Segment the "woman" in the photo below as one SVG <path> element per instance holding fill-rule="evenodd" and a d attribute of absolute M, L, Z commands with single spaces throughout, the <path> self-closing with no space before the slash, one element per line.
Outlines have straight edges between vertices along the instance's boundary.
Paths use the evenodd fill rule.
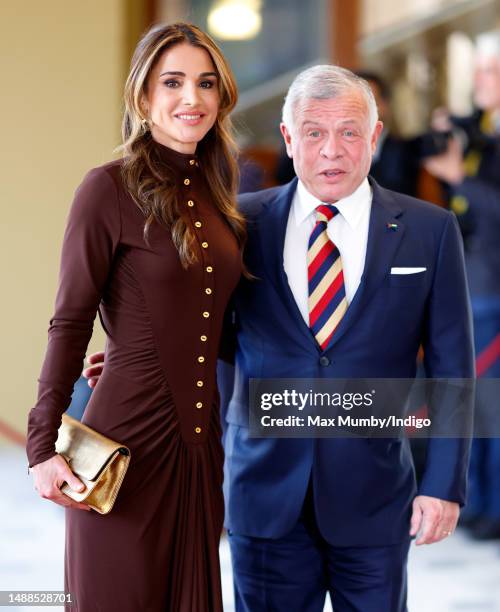
<path fill-rule="evenodd" d="M 245 236 L 244 221 L 235 208 L 237 170 L 229 117 L 238 97 L 231 70 L 213 40 L 193 25 L 179 24 L 153 27 L 137 45 L 125 90 L 123 133 L 125 158 L 91 170 L 77 191 L 69 217 L 63 248 L 59 290 L 40 382 L 38 402 L 29 414 L 28 455 L 39 494 L 66 507 L 65 590 L 73 594 L 79 611 L 95 610 L 199 612 L 222 610 L 218 549 L 223 516 L 222 463 L 215 369 L 224 309 L 242 271 L 241 254 Z M 130 447 L 132 461 L 112 512 L 104 517 L 62 495 L 58 488 L 65 480 L 74 489 L 81 484 L 53 448 L 62 414 L 68 405 L 74 381 L 78 378 L 98 307 L 107 335 L 106 370 L 88 405 L 83 420 L 88 426 Z"/>

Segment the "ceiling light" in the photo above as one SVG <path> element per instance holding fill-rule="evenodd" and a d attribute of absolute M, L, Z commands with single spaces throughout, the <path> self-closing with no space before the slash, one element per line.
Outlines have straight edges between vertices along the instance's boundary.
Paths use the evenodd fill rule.
<path fill-rule="evenodd" d="M 208 17 L 208 28 L 211 34 L 220 39 L 225 40 L 247 40 L 253 38 L 260 32 L 262 24 L 262 18 L 259 11 L 261 3 L 256 0 L 223 0 L 215 5 L 210 11 Z"/>

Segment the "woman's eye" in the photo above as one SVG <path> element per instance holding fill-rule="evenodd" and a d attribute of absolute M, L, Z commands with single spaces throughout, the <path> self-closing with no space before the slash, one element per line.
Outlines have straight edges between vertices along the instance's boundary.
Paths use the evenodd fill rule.
<path fill-rule="evenodd" d="M 200 82 L 200 87 L 208 89 L 213 88 L 215 85 L 216 84 L 212 81 L 206 80 L 208 81 L 204 81 Z"/>
<path fill-rule="evenodd" d="M 173 79 L 170 79 L 164 82 L 165 86 L 169 87 L 170 88 L 174 88 L 179 86 L 179 82 L 177 80 Z"/>

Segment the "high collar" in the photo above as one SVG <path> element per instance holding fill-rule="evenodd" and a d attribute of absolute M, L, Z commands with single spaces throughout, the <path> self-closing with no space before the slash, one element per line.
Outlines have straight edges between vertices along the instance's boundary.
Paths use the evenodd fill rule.
<path fill-rule="evenodd" d="M 198 167 L 198 158 L 196 154 L 182 153 L 174 150 L 162 144 L 155 140 L 153 140 L 154 148 L 160 159 L 177 170 L 182 171 L 189 171 L 191 172 Z"/>

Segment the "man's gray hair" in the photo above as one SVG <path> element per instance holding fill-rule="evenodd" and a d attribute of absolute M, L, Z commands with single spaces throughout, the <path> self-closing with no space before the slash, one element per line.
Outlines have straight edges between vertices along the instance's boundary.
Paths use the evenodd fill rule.
<path fill-rule="evenodd" d="M 372 132 L 378 119 L 378 112 L 375 99 L 369 85 L 365 80 L 346 69 L 338 66 L 325 64 L 313 66 L 299 73 L 290 86 L 285 99 L 282 111 L 282 121 L 289 130 L 294 127 L 294 120 L 297 107 L 301 102 L 307 99 L 331 99 L 356 90 L 362 94 L 366 101 L 369 117 L 370 130 Z"/>

